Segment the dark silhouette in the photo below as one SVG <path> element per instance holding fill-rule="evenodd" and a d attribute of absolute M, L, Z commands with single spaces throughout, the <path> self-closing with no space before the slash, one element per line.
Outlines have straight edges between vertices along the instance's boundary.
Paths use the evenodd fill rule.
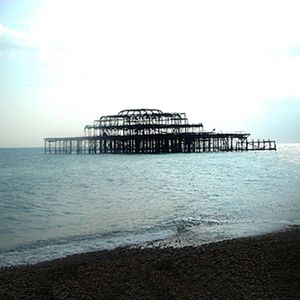
<path fill-rule="evenodd" d="M 84 126 L 85 133 L 84 136 L 79 137 L 45 138 L 44 143 L 45 153 L 59 153 L 68 154 L 75 153 L 79 154 L 84 153 L 92 154 L 97 153 L 178 153 L 203 152 L 236 151 L 261 150 L 276 150 L 276 145 L 275 141 L 266 140 L 248 141 L 249 133 L 237 132 L 225 133 L 213 131 L 204 131 L 202 123 L 193 124 L 189 124 L 188 120 L 185 113 L 165 113 L 157 109 L 131 109 L 121 111 L 116 115 L 112 115 L 102 116 L 99 120 L 95 120 L 93 124 Z"/>

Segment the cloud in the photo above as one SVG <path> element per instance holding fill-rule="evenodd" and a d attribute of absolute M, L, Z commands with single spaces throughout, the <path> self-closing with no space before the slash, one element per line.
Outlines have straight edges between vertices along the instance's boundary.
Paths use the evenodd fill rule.
<path fill-rule="evenodd" d="M 55 47 L 45 40 L 45 36 L 43 39 L 40 39 L 30 32 L 29 33 L 21 31 L 14 30 L 6 27 L 0 24 L 0 57 L 2 56 L 13 58 L 21 56 L 24 57 L 24 56 L 44 61 L 52 62 L 56 61 L 60 62 L 61 56 L 61 52 L 59 47 Z"/>
<path fill-rule="evenodd" d="M 300 97 L 293 97 L 295 98 L 281 99 L 271 104 L 273 105 L 264 105 L 265 113 L 262 118 L 253 115 L 249 122 L 248 128 L 251 128 L 251 131 L 255 133 L 257 137 L 269 137 L 278 141 L 279 142 L 293 142 L 300 143 L 300 122 L 299 118 L 300 110 Z"/>
<path fill-rule="evenodd" d="M 38 48 L 37 44 L 31 39 L 29 35 L 24 32 L 18 31 L 11 29 L 7 28 L 4 26 L 0 24 L 0 52 L 3 56 L 3 54 L 14 55 L 18 52 L 36 52 Z"/>
<path fill-rule="evenodd" d="M 289 56 L 294 57 L 300 57 L 300 44 L 296 46 L 288 49 L 287 51 L 286 49 L 286 52 Z"/>

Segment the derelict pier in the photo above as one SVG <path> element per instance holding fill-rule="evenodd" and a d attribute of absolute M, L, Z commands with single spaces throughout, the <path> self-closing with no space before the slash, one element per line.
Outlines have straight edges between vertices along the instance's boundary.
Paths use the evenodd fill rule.
<path fill-rule="evenodd" d="M 112 115 L 102 116 L 99 120 L 95 120 L 93 124 L 84 126 L 84 136 L 74 137 L 53 137 L 44 139 L 44 149 L 45 153 L 54 154 L 72 154 L 123 153 L 131 154 L 146 153 L 181 153 L 235 151 L 276 150 L 276 142 L 269 140 L 248 140 L 250 134 L 241 132 L 224 133 L 220 133 L 213 131 L 203 131 L 203 123 L 193 124 L 189 124 L 188 120 L 185 113 L 166 113 L 156 109 L 132 109 L 120 111 L 117 115 Z"/>

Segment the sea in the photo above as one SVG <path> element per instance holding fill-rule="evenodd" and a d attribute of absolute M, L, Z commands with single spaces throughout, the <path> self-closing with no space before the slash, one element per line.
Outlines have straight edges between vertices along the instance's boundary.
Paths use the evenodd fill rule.
<path fill-rule="evenodd" d="M 126 246 L 150 247 L 154 245 L 159 246 L 184 246 L 199 245 L 229 239 L 256 235 L 284 229 L 292 225 L 300 225 L 300 144 L 279 144 L 276 151 L 171 154 L 105 154 L 83 155 L 44 154 L 43 148 L 0 148 L 0 267 L 35 263 L 54 259 L 74 254 Z"/>

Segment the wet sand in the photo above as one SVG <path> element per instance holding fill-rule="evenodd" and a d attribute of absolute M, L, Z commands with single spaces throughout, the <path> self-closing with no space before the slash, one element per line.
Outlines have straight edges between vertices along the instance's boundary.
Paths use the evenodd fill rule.
<path fill-rule="evenodd" d="M 0 270 L 0 299 L 238 299 L 300 299 L 300 227 L 293 227 L 283 232 L 279 232 L 262 236 L 225 241 L 196 247 L 139 249 L 126 248 L 76 255 L 61 259 L 29 266 L 5 268 Z"/>

